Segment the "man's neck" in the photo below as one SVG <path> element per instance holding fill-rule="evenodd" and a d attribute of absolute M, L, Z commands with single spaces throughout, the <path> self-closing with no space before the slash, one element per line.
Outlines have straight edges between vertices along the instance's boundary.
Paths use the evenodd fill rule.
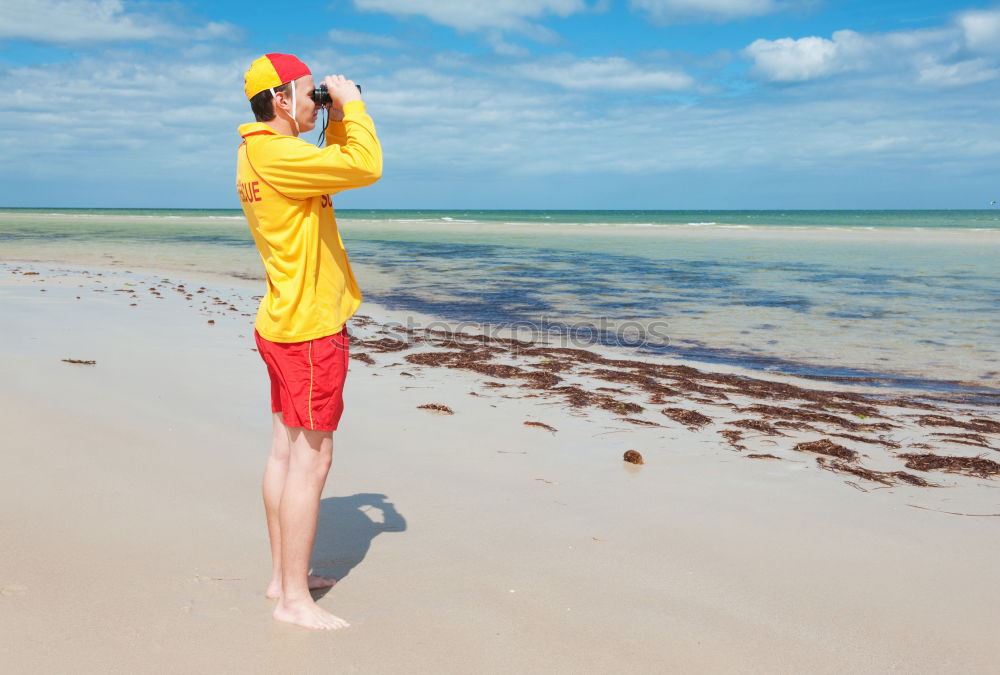
<path fill-rule="evenodd" d="M 264 123 L 278 134 L 298 137 L 298 134 L 290 119 L 280 116 L 276 116 L 275 118 Z"/>

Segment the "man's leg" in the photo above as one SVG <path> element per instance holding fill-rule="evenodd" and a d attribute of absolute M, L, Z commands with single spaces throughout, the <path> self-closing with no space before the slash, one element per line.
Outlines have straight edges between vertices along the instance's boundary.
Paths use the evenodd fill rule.
<path fill-rule="evenodd" d="M 275 619 L 315 629 L 330 629 L 348 626 L 347 622 L 322 609 L 313 601 L 309 589 L 308 571 L 316 531 L 320 498 L 332 461 L 332 432 L 309 431 L 300 427 L 287 428 L 289 433 L 290 449 L 286 476 L 278 509 L 280 536 L 281 595 L 274 611 Z"/>
<path fill-rule="evenodd" d="M 281 412 L 273 413 L 273 434 L 270 449 L 265 468 L 262 489 L 272 557 L 272 576 L 266 591 L 266 598 L 275 599 L 280 597 L 282 588 L 281 573 L 281 534 L 279 508 L 288 470 L 290 451 L 290 431 L 284 424 Z M 309 574 L 308 585 L 312 590 L 330 587 L 336 584 L 336 579 Z"/>
<path fill-rule="evenodd" d="M 275 599 L 281 596 L 281 535 L 279 515 L 279 507 L 288 470 L 290 450 L 290 441 L 288 429 L 284 425 L 281 412 L 275 412 L 273 416 L 273 435 L 264 473 L 262 490 L 272 557 L 272 576 L 266 592 L 266 597 Z"/>

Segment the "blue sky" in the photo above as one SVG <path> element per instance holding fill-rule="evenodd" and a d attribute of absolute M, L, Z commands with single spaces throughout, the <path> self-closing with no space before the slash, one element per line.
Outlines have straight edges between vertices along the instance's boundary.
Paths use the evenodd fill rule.
<path fill-rule="evenodd" d="M 253 58 L 270 51 L 296 52 L 317 74 L 343 73 L 361 83 L 385 151 L 385 172 L 378 186 L 337 196 L 340 208 L 719 209 L 782 208 L 984 208 L 1000 195 L 1000 3 L 877 0 L 334 0 L 277 5 L 226 1 L 25 0 L 0 6 L 0 112 L 3 116 L 0 206 L 237 208 L 234 168 L 238 124 L 252 120 L 242 89 L 242 73 Z"/>

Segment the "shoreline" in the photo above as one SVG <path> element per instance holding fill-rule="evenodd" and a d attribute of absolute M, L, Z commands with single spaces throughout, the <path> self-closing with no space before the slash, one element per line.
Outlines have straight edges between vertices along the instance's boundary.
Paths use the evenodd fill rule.
<path fill-rule="evenodd" d="M 352 360 L 364 368 L 394 369 L 405 377 L 416 378 L 425 370 L 457 370 L 475 374 L 485 386 L 508 399 L 507 392 L 566 408 L 581 416 L 612 413 L 612 421 L 629 427 L 670 428 L 670 421 L 691 430 L 710 430 L 724 444 L 744 454 L 782 459 L 765 449 L 779 438 L 784 449 L 814 455 L 821 468 L 886 484 L 901 480 L 914 484 L 933 483 L 903 470 L 932 466 L 977 479 L 1000 474 L 1000 463 L 985 457 L 978 463 L 961 452 L 972 447 L 1000 452 L 1000 423 L 987 418 L 1000 414 L 1000 399 L 980 392 L 927 392 L 917 388 L 872 386 L 870 382 L 769 373 L 717 364 L 692 366 L 687 359 L 634 353 L 600 344 L 584 348 L 553 345 L 545 339 L 527 340 L 508 330 L 493 330 L 490 335 L 451 330 L 448 320 L 370 304 L 348 322 L 352 337 Z M 157 276 L 157 270 L 132 271 L 106 267 L 99 271 L 41 266 L 31 269 L 5 262 L 0 268 L 16 284 L 61 286 L 57 279 L 86 280 L 105 286 L 90 292 L 118 294 L 132 308 L 173 291 L 212 326 L 217 320 L 237 318 L 246 324 L 242 334 L 251 334 L 258 296 L 248 294 L 257 284 L 223 275 L 194 274 L 184 281 Z M 870 460 L 876 468 L 861 466 L 856 460 L 876 450 L 884 451 Z M 217 284 L 215 293 L 207 287 L 198 283 Z M 751 431 L 759 441 L 748 446 Z M 111 282 L 122 276 L 136 281 Z"/>
<path fill-rule="evenodd" d="M 676 236 L 694 238 L 710 236 L 719 238 L 790 239 L 821 241 L 842 241 L 848 236 L 855 236 L 861 241 L 887 240 L 904 245 L 937 241 L 947 242 L 956 235 L 976 243 L 996 244 L 1000 235 L 1000 210 L 997 217 L 982 226 L 890 225 L 839 224 L 833 223 L 800 223 L 701 221 L 653 222 L 627 221 L 584 221 L 485 219 L 480 220 L 444 217 L 383 218 L 384 212 L 379 212 L 377 217 L 357 217 L 350 212 L 338 216 L 338 225 L 346 230 L 377 224 L 384 228 L 409 232 L 418 224 L 422 232 L 471 233 L 503 225 L 505 233 L 601 236 L 655 237 L 667 231 Z M 151 223 L 158 220 L 200 222 L 218 227 L 232 227 L 243 235 L 246 223 L 245 218 L 239 210 L 225 215 L 206 213 L 213 210 L 165 210 L 161 213 L 129 213 L 93 209 L 94 213 L 53 210 L 13 210 L 0 208 L 0 216 L 31 219 L 109 219 L 117 223 Z M 913 242 L 913 232 L 924 233 L 923 242 Z"/>
<path fill-rule="evenodd" d="M 401 315 L 364 306 L 355 333 L 351 362 L 344 421 L 335 438 L 334 465 L 323 499 L 313 567 L 342 580 L 318 601 L 353 624 L 331 636 L 273 623 L 263 592 L 270 568 L 258 485 L 270 433 L 266 378 L 244 308 L 259 288 L 120 270 L 64 273 L 21 265 L 30 275 L 2 272 L 0 290 L 9 317 L 0 352 L 2 418 L 10 432 L 0 490 L 4 541 L 14 542 L 0 567 L 0 628 L 13 644 L 8 666 L 18 671 L 146 672 L 180 669 L 321 672 L 335 662 L 344 672 L 886 672 L 991 671 L 997 594 L 988 580 L 1000 553 L 995 518 L 950 515 L 998 513 L 997 479 L 905 467 L 887 441 L 907 452 L 922 441 L 962 457 L 999 457 L 998 451 L 954 442 L 975 434 L 1000 448 L 994 432 L 936 425 L 995 418 L 995 410 L 944 402 L 938 410 L 874 405 L 855 386 L 812 387 L 816 400 L 754 397 L 807 396 L 803 382 L 662 364 L 648 371 L 602 350 L 583 355 L 453 335 L 392 330 Z M 761 420 L 784 435 L 727 422 L 766 416 L 768 404 L 814 418 Z M 853 459 L 826 445 L 795 451 L 794 446 L 823 439 L 860 455 Z M 627 449 L 643 454 L 642 466 L 621 461 Z M 921 488 L 896 471 L 944 486 Z M 779 426 L 778 422 L 805 423 L 825 433 Z M 95 365 L 62 363 L 62 359 L 95 360 Z M 65 626 L 53 634 L 53 615 Z"/>
<path fill-rule="evenodd" d="M 807 363 L 772 355 L 755 355 L 738 352 L 726 347 L 690 346 L 661 348 L 659 353 L 650 348 L 643 352 L 628 346 L 618 347 L 590 340 L 584 348 L 600 351 L 608 356 L 657 360 L 689 365 L 708 372 L 736 373 L 744 376 L 785 378 L 800 385 L 832 387 L 843 385 L 876 395 L 892 397 L 894 392 L 935 400 L 987 405 L 1000 405 L 1000 389 L 971 380 L 944 380 L 891 371 L 877 372 L 864 368 Z M 137 274 L 166 279 L 183 277 L 190 282 L 213 284 L 259 292 L 264 280 L 263 275 L 254 276 L 233 272 L 217 272 L 168 266 L 130 265 L 107 255 L 112 260 L 85 265 L 78 261 L 8 258 L 0 263 L 0 273 L 26 266 L 42 270 L 41 274 L 56 272 L 81 273 L 93 271 L 111 274 Z M 376 299 L 364 299 L 360 313 L 364 316 L 367 307 L 372 307 L 374 312 L 402 325 L 415 322 L 427 326 L 453 326 L 486 328 L 490 334 L 516 336 L 509 328 L 454 320 L 413 309 L 390 309 Z M 577 338 L 563 334 L 561 339 L 574 343 Z M 242 308 L 255 314 L 257 305 Z M 760 363 L 759 367 L 741 365 L 749 362 Z"/>
<path fill-rule="evenodd" d="M 831 377 L 881 378 L 890 389 L 901 383 L 935 391 L 1000 391 L 1000 357 L 994 309 L 984 301 L 996 292 L 997 233 L 964 231 L 964 235 L 898 232 L 780 228 L 769 234 L 754 230 L 685 228 L 687 233 L 641 228 L 518 225 L 448 222 L 395 223 L 344 219 L 340 225 L 367 302 L 460 322 L 475 321 L 487 325 L 547 322 L 573 332 L 595 322 L 613 332 L 636 327 L 651 338 L 650 350 L 700 365 L 714 362 L 758 371 Z M 58 217 L 7 215 L 0 226 L 6 257 L 128 269 L 163 268 L 167 277 L 191 277 L 190 269 L 226 273 L 250 282 L 261 277 L 260 261 L 241 218 L 225 221 L 189 216 L 131 218 L 126 216 Z"/>

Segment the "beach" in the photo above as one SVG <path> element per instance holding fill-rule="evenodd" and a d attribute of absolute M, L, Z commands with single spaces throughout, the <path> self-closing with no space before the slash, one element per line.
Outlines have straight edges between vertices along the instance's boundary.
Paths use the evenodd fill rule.
<path fill-rule="evenodd" d="M 351 324 L 352 356 L 344 420 L 334 439 L 334 463 L 321 506 L 313 570 L 341 579 L 318 603 L 353 624 L 331 635 L 275 623 L 263 593 L 270 567 L 259 485 L 270 432 L 265 372 L 253 348 L 252 321 L 261 282 L 204 273 L 5 260 L 0 266 L 5 322 L 0 360 L 7 438 L 1 491 L 5 553 L 0 571 L 0 628 L 8 641 L 6 664 L 12 672 L 607 672 L 991 672 L 998 594 L 992 579 L 998 558 L 997 405 L 982 391 L 891 389 L 878 382 L 837 383 L 671 357 L 628 354 L 607 346 L 576 347 L 449 332 L 437 318 L 368 301 Z M 622 461 L 628 449 L 642 454 L 642 465 Z M 928 465 L 926 455 L 960 460 Z"/>

